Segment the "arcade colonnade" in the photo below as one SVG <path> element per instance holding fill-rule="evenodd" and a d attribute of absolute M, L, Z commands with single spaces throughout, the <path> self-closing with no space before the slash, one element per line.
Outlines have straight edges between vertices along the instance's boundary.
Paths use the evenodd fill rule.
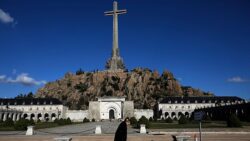
<path fill-rule="evenodd" d="M 65 112 L 68 108 L 61 103 L 58 99 L 50 98 L 30 98 L 22 99 L 24 98 L 19 98 L 17 99 L 0 99 L 0 120 L 4 121 L 9 118 L 13 120 L 14 121 L 16 121 L 22 118 L 27 119 L 32 119 L 35 121 L 39 121 L 37 120 L 44 121 L 52 121 L 56 119 L 57 118 L 65 118 Z"/>
<path fill-rule="evenodd" d="M 210 109 L 209 108 L 221 106 L 223 107 L 229 105 L 233 105 L 240 104 L 244 103 L 244 100 L 238 97 L 222 96 L 216 96 L 212 97 L 168 97 L 164 99 L 160 102 L 158 103 L 158 107 L 159 113 L 161 117 L 159 118 L 165 118 L 178 119 L 183 115 L 188 118 L 190 118 L 193 113 L 196 109 L 206 108 Z"/>
<path fill-rule="evenodd" d="M 33 119 L 35 121 L 39 121 L 37 120 L 44 121 L 52 121 L 56 119 L 56 118 L 59 119 L 63 117 L 63 113 L 60 111 L 64 111 L 59 109 L 58 107 L 53 107 L 55 108 L 53 111 L 51 106 L 50 109 L 52 110 L 33 110 L 27 111 L 18 109 L 20 108 L 22 109 L 19 105 L 19 108 L 15 108 L 3 109 L 0 110 L 0 120 L 4 121 L 9 118 L 13 120 L 14 121 L 16 121 L 22 118 L 30 120 Z M 45 107 L 42 109 L 46 109 Z M 19 110 L 16 110 L 17 109 Z"/>

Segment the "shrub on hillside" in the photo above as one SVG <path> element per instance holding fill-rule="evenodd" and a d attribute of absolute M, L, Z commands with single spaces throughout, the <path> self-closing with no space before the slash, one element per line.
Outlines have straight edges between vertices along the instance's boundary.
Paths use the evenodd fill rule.
<path fill-rule="evenodd" d="M 94 118 L 90 121 L 95 122 L 95 119 Z"/>
<path fill-rule="evenodd" d="M 150 126 L 149 120 L 144 116 L 142 116 L 139 120 L 138 122 L 140 126 L 140 124 L 145 124 L 146 128 L 149 128 Z"/>
<path fill-rule="evenodd" d="M 227 122 L 227 126 L 230 127 L 242 127 L 241 121 L 240 121 L 236 115 L 232 114 L 231 114 L 228 119 Z"/>
<path fill-rule="evenodd" d="M 183 115 L 181 115 L 180 119 L 178 121 L 179 124 L 187 124 L 188 123 L 188 119 Z"/>

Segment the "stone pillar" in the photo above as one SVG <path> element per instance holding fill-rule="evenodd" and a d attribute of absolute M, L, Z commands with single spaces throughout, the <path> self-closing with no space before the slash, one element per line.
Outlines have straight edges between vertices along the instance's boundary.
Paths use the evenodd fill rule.
<path fill-rule="evenodd" d="M 11 115 L 12 117 L 13 113 L 9 113 L 8 117 L 6 118 L 12 118 Z"/>
<path fill-rule="evenodd" d="M 17 113 L 16 121 L 18 121 L 20 118 L 21 114 L 19 113 Z"/>
<path fill-rule="evenodd" d="M 4 113 L 3 121 L 5 121 L 7 118 L 7 114 L 9 113 Z"/>
<path fill-rule="evenodd" d="M 15 121 L 16 121 L 16 113 L 13 113 L 12 120 Z"/>
<path fill-rule="evenodd" d="M 38 119 L 38 113 L 36 113 L 34 117 L 34 121 L 37 121 Z"/>
<path fill-rule="evenodd" d="M 52 113 L 49 113 L 49 121 L 52 121 Z"/>
<path fill-rule="evenodd" d="M 26 135 L 33 135 L 34 133 L 33 127 L 35 126 L 28 126 L 27 128 Z"/>
<path fill-rule="evenodd" d="M 96 125 L 95 134 L 102 134 L 101 127 L 101 125 Z"/>
<path fill-rule="evenodd" d="M 42 119 L 42 121 L 46 121 L 45 118 L 45 113 L 42 113 L 42 117 L 41 115 Z"/>
<path fill-rule="evenodd" d="M 22 113 L 21 116 L 21 118 L 24 118 L 24 113 Z"/>
<path fill-rule="evenodd" d="M 141 124 L 140 127 L 140 132 L 141 134 L 145 134 L 146 133 L 146 129 L 144 124 Z"/>
<path fill-rule="evenodd" d="M 26 117 L 29 121 L 31 118 L 31 114 L 29 113 L 27 113 L 27 117 Z"/>

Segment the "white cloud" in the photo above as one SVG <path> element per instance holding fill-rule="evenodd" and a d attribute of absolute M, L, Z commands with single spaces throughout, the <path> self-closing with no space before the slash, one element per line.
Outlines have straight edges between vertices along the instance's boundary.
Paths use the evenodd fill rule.
<path fill-rule="evenodd" d="M 15 79 L 10 78 L 12 77 L 6 78 L 6 76 L 5 75 L 1 75 L 0 78 L 0 82 L 5 83 L 16 83 L 28 86 L 37 85 L 46 84 L 46 81 L 42 80 L 43 81 L 38 81 L 31 77 L 26 73 L 22 73 L 18 75 L 17 76 Z"/>
<path fill-rule="evenodd" d="M 236 77 L 232 77 L 226 80 L 229 82 L 236 83 L 242 83 L 250 81 L 249 80 L 242 78 L 238 76 L 234 76 Z"/>
<path fill-rule="evenodd" d="M 0 75 L 0 82 L 4 81 L 6 78 L 6 76 L 4 75 Z"/>
<path fill-rule="evenodd" d="M 5 24 L 12 23 L 14 22 L 14 18 L 9 15 L 9 14 L 5 12 L 1 9 L 0 10 L 0 21 L 3 23 L 7 23 Z"/>

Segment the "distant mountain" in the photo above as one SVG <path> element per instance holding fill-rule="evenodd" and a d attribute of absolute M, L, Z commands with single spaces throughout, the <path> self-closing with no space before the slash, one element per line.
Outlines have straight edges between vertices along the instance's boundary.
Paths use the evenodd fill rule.
<path fill-rule="evenodd" d="M 66 73 L 62 79 L 52 82 L 48 82 L 45 86 L 39 89 L 36 93 L 36 97 L 50 97 L 57 98 L 72 109 L 87 109 L 89 101 L 94 100 L 98 97 L 107 96 L 125 96 L 127 100 L 133 100 L 136 108 L 151 108 L 155 105 L 157 101 L 167 96 L 212 96 L 213 94 L 189 87 L 185 87 L 180 85 L 171 72 L 165 70 L 161 75 L 156 71 L 152 71 L 146 68 L 136 68 L 129 72 L 111 72 L 105 71 L 89 72 L 85 72 L 80 70 L 75 74 L 70 73 Z"/>

